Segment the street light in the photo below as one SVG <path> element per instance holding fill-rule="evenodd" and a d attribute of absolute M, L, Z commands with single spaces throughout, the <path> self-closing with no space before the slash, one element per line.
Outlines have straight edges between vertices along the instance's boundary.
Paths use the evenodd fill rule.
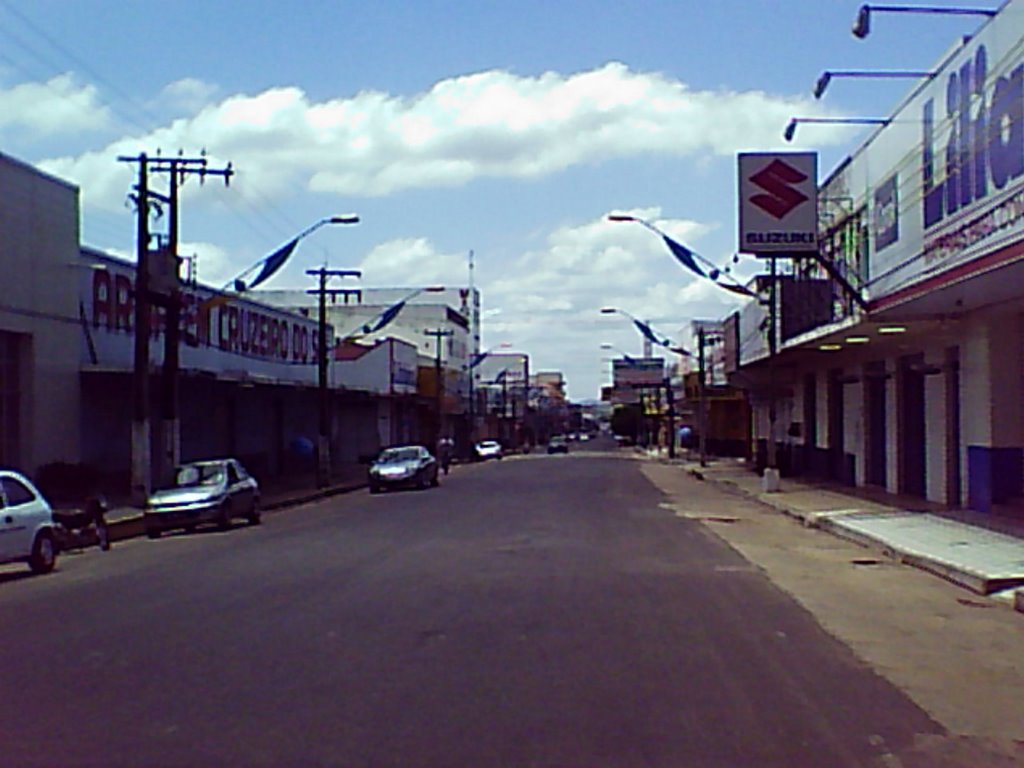
<path fill-rule="evenodd" d="M 444 286 L 429 286 L 416 289 L 403 298 L 391 305 L 354 331 L 342 337 L 344 341 L 353 340 L 371 334 L 377 333 L 397 318 L 407 303 L 416 297 L 424 293 L 439 293 L 445 290 Z"/>
<path fill-rule="evenodd" d="M 636 363 L 636 359 L 619 348 L 609 343 L 603 343 L 600 345 L 600 349 L 614 351 L 618 353 L 626 363 L 628 365 L 632 365 Z"/>
<path fill-rule="evenodd" d="M 793 141 L 798 124 L 804 123 L 811 124 L 844 124 L 867 125 L 886 125 L 891 122 L 891 118 L 825 118 L 803 117 L 792 117 L 784 130 L 783 135 L 784 139 L 788 142 Z"/>
<path fill-rule="evenodd" d="M 870 23 L 871 13 L 877 11 L 899 13 L 927 13 L 949 15 L 983 15 L 989 17 L 995 16 L 997 11 L 992 9 L 922 6 L 864 4 L 860 7 L 851 33 L 860 40 L 866 38 L 870 32 Z"/>
<path fill-rule="evenodd" d="M 351 225 L 360 223 L 359 215 L 354 214 L 343 214 L 323 218 L 299 233 L 281 247 L 249 267 L 226 283 L 221 290 L 232 288 L 238 293 L 251 289 L 268 279 L 282 267 L 296 247 L 299 241 L 325 225 Z M 262 265 L 263 269 L 251 283 L 247 284 L 244 279 Z"/>
<path fill-rule="evenodd" d="M 816 82 L 813 92 L 814 98 L 821 100 L 833 77 L 857 78 L 916 78 L 933 77 L 938 73 L 934 71 L 892 70 L 826 70 L 821 74 Z"/>
<path fill-rule="evenodd" d="M 620 314 L 629 319 L 645 339 L 645 343 L 652 343 L 683 356 L 690 356 L 690 352 L 684 349 L 683 347 L 666 336 L 659 338 L 657 334 L 648 322 L 642 321 L 626 311 L 613 307 L 605 307 L 600 310 L 600 314 Z"/>

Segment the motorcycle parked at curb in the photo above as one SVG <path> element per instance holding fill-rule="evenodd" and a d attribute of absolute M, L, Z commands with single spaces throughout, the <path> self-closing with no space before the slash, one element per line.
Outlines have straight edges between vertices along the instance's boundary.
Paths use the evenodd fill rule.
<path fill-rule="evenodd" d="M 82 510 L 53 510 L 54 530 L 54 538 L 60 552 L 97 546 L 103 551 L 109 550 L 111 546 L 108 527 L 105 517 L 110 505 L 101 497 L 88 498 Z"/>

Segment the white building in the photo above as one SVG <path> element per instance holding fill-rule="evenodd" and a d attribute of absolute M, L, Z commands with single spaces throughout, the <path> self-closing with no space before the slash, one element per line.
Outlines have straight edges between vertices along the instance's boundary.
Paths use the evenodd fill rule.
<path fill-rule="evenodd" d="M 778 415 L 774 439 L 781 450 L 785 469 L 987 512 L 1024 496 L 1024 52 L 1024 0 L 1010 0 L 973 35 L 963 38 L 928 78 L 908 93 L 887 124 L 882 126 L 819 186 L 821 256 L 835 266 L 854 290 L 848 292 L 811 260 L 799 262 L 780 279 L 779 354 L 771 367 L 764 332 L 765 308 L 752 301 L 739 314 L 736 340 L 739 384 L 750 387 L 762 457 L 768 436 L 768 405 L 774 392 Z"/>
<path fill-rule="evenodd" d="M 0 154 L 0 232 L 0 263 L 4 276 L 4 297 L 0 302 L 0 464 L 31 471 L 48 463 L 80 461 L 81 435 L 78 419 L 81 396 L 78 378 L 81 331 L 78 285 L 79 201 L 77 188 L 9 157 Z"/>
<path fill-rule="evenodd" d="M 0 305 L 0 463 L 35 476 L 59 464 L 96 477 L 106 492 L 127 491 L 132 462 L 132 429 L 134 386 L 135 264 L 79 245 L 78 189 L 10 158 L 0 155 L 0 226 L 5 235 L 0 245 L 0 261 L 8 288 Z M 181 461 L 228 455 L 238 457 L 260 478 L 313 471 L 319 426 L 318 319 L 199 285 L 182 285 L 180 365 L 175 380 Z M 384 341 L 347 358 L 341 349 L 328 363 L 328 410 L 332 460 L 337 463 L 363 459 L 391 442 L 425 441 L 418 344 Z M 152 332 L 148 370 L 152 477 L 169 467 L 168 431 L 162 417 L 165 311 L 155 307 L 151 319 Z"/>

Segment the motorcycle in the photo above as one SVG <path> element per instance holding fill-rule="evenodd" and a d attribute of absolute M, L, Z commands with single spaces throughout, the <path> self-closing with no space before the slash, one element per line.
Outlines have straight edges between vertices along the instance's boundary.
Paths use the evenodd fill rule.
<path fill-rule="evenodd" d="M 102 497 L 88 498 L 82 510 L 57 510 L 53 511 L 54 527 L 54 537 L 59 551 L 67 551 L 73 549 L 82 549 L 92 546 L 97 546 L 103 551 L 109 550 L 111 546 L 108 527 L 105 516 L 110 507 Z"/>

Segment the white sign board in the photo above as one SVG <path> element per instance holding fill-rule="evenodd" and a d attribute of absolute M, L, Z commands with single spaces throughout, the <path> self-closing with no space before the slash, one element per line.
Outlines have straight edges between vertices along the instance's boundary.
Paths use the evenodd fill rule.
<path fill-rule="evenodd" d="M 739 250 L 746 253 L 772 255 L 814 252 L 818 251 L 817 230 L 817 153 L 739 153 L 738 158 L 739 185 Z"/>
<path fill-rule="evenodd" d="M 293 384 L 315 384 L 318 376 L 318 322 L 236 296 L 227 296 L 202 286 L 182 287 L 180 366 L 183 371 L 200 371 L 235 380 L 257 380 Z M 82 270 L 80 294 L 83 335 L 82 361 L 87 366 L 131 372 L 134 362 L 134 294 L 135 265 L 88 251 L 87 256 L 92 269 Z M 152 307 L 150 352 L 152 364 L 163 364 L 165 317 L 163 310 Z M 328 326 L 329 337 L 334 331 Z"/>

